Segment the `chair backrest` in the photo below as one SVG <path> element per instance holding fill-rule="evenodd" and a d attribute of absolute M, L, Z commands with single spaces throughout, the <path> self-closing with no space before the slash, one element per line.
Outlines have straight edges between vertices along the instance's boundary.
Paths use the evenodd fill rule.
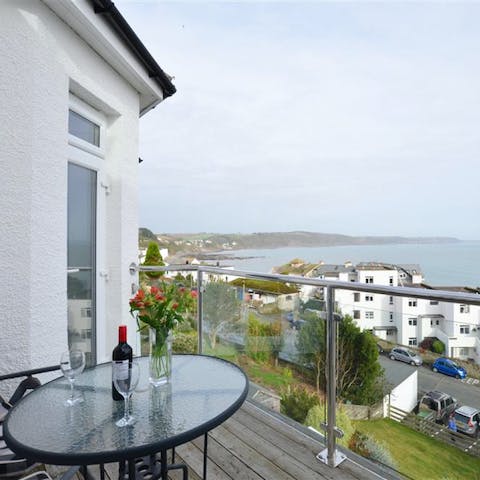
<path fill-rule="evenodd" d="M 40 381 L 32 375 L 58 370 L 60 366 L 54 366 L 24 371 L 0 376 L 0 381 L 25 377 L 18 386 L 11 397 L 7 400 L 0 395 L 0 479 L 8 479 L 17 478 L 29 472 L 35 465 L 33 461 L 18 456 L 6 446 L 3 436 L 3 421 L 8 412 L 8 410 L 28 392 L 37 388 L 41 385 Z"/>

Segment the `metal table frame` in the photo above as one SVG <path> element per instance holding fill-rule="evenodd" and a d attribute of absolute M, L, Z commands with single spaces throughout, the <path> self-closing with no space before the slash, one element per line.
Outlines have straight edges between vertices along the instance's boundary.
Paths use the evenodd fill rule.
<path fill-rule="evenodd" d="M 210 358 L 216 362 L 224 362 L 238 369 L 245 379 L 245 386 L 235 401 L 219 415 L 204 422 L 194 428 L 184 431 L 177 435 L 154 442 L 121 450 L 105 452 L 98 451 L 86 453 L 69 454 L 40 450 L 23 444 L 15 439 L 9 428 L 9 420 L 15 416 L 17 408 L 25 399 L 21 401 L 9 411 L 4 424 L 4 435 L 8 446 L 18 454 L 44 463 L 58 465 L 102 465 L 106 463 L 125 462 L 128 470 L 128 479 L 135 480 L 135 460 L 140 457 L 154 457 L 160 452 L 160 471 L 154 474 L 153 479 L 159 479 L 166 480 L 168 470 L 175 469 L 183 469 L 185 478 L 189 477 L 186 465 L 173 463 L 169 464 L 167 460 L 167 450 L 172 449 L 172 461 L 175 457 L 175 447 L 186 443 L 202 435 L 204 436 L 203 478 L 206 479 L 207 469 L 208 432 L 222 423 L 230 417 L 241 407 L 248 393 L 248 379 L 242 370 L 238 367 L 225 360 L 204 355 L 190 355 L 188 356 Z M 48 388 L 60 379 L 56 379 L 40 387 L 37 391 Z M 174 355 L 180 357 L 188 355 Z M 98 368 L 104 364 L 92 368 Z"/>

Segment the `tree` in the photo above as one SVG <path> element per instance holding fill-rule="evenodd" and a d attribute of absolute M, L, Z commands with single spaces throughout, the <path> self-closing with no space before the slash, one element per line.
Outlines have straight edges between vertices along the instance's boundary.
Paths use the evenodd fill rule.
<path fill-rule="evenodd" d="M 384 391 L 384 380 L 383 369 L 378 361 L 378 349 L 374 338 L 370 332 L 366 330 L 362 331 L 354 322 L 351 316 L 346 315 L 339 324 L 337 383 L 339 396 L 358 404 L 373 404 L 382 398 Z"/>
<path fill-rule="evenodd" d="M 145 258 L 143 265 L 146 266 L 164 266 L 165 264 L 161 255 L 158 244 L 155 242 L 150 242 L 148 246 Z M 164 272 L 144 272 L 146 276 L 153 279 L 158 278 L 164 275 Z"/>
<path fill-rule="evenodd" d="M 350 316 L 346 316 L 339 322 L 338 329 L 337 352 L 337 389 L 339 397 L 357 404 L 372 404 L 381 399 L 384 392 L 384 381 L 383 370 L 378 361 L 378 350 L 374 339 L 369 331 L 361 331 Z M 315 315 L 307 315 L 305 319 L 305 323 L 298 334 L 296 345 L 301 361 L 307 366 L 312 368 L 314 373 L 317 392 L 320 393 L 320 388 L 325 388 L 326 342 L 326 322 Z"/>
<path fill-rule="evenodd" d="M 296 348 L 301 362 L 312 369 L 314 373 L 316 390 L 318 395 L 325 386 L 325 367 L 326 339 L 326 322 L 313 313 L 308 313 L 303 316 L 305 322 L 299 332 L 296 341 Z"/>
<path fill-rule="evenodd" d="M 226 283 L 219 280 L 214 280 L 206 284 L 203 300 L 203 310 L 204 326 L 209 338 L 210 345 L 213 350 L 216 347 L 217 337 L 226 326 L 238 322 L 240 318 L 240 309 L 241 303 L 237 297 L 236 288 L 232 287 Z"/>

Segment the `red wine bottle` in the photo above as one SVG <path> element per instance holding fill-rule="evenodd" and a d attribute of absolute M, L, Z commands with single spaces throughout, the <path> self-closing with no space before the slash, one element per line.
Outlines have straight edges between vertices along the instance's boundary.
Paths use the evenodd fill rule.
<path fill-rule="evenodd" d="M 128 379 L 128 368 L 131 366 L 133 354 L 132 348 L 127 343 L 127 325 L 119 325 L 119 344 L 113 349 L 112 356 L 112 396 L 113 400 L 122 400 L 125 398 L 116 390 L 113 380 L 114 376 L 121 377 L 126 374 Z"/>

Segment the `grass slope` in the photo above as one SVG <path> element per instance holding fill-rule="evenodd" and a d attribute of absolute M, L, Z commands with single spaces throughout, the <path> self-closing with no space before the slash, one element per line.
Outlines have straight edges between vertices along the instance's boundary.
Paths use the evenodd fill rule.
<path fill-rule="evenodd" d="M 356 428 L 363 433 L 370 434 L 387 446 L 392 456 L 397 463 L 399 472 L 405 474 L 414 479 L 423 480 L 480 480 L 480 459 L 469 455 L 456 448 L 430 438 L 390 419 L 368 421 L 355 421 Z"/>

